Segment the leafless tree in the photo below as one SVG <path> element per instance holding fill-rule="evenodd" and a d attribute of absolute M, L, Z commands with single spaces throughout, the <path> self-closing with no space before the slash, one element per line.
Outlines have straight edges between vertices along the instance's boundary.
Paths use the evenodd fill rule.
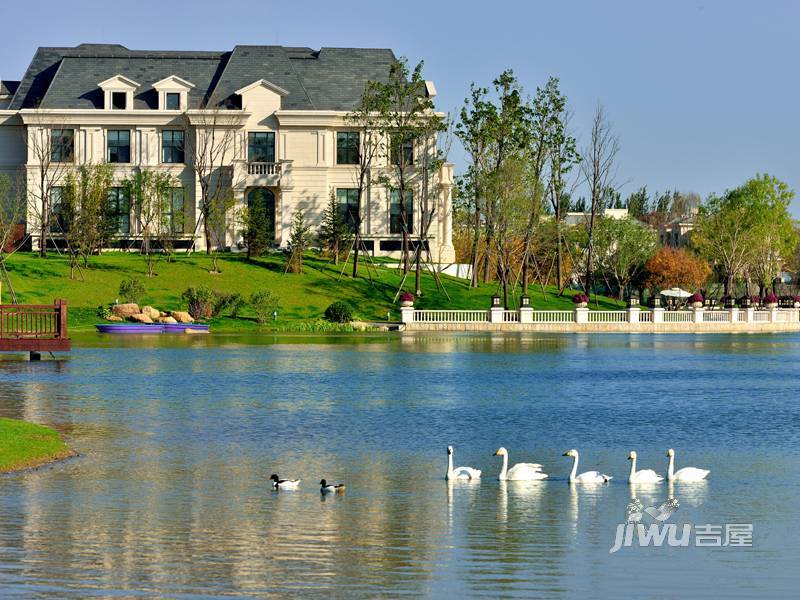
<path fill-rule="evenodd" d="M 219 206 L 229 204 L 230 189 L 232 179 L 228 163 L 233 156 L 235 148 L 236 134 L 241 124 L 241 113 L 219 106 L 217 107 L 186 111 L 183 116 L 185 132 L 185 153 L 194 172 L 200 193 L 200 214 L 197 220 L 194 233 L 196 238 L 198 228 L 202 226 L 207 254 L 212 254 L 212 244 L 216 241 L 211 222 L 217 218 L 212 212 L 218 212 Z"/>
<path fill-rule="evenodd" d="M 616 180 L 615 160 L 620 150 L 619 141 L 613 132 L 602 105 L 598 104 L 593 118 L 588 147 L 582 152 L 581 175 L 588 189 L 590 200 L 590 214 L 587 228 L 586 267 L 584 288 L 587 294 L 591 294 L 594 262 L 594 234 L 597 215 L 602 213 L 604 196 L 611 190 L 615 190 Z"/>
<path fill-rule="evenodd" d="M 53 188 L 58 186 L 63 177 L 74 165 L 74 141 L 71 129 L 62 124 L 53 122 L 37 110 L 24 115 L 23 138 L 26 144 L 28 169 L 27 186 L 28 214 L 33 217 L 32 227 L 39 231 L 40 256 L 47 257 L 47 240 L 50 234 L 50 225 L 52 214 L 52 198 Z"/>

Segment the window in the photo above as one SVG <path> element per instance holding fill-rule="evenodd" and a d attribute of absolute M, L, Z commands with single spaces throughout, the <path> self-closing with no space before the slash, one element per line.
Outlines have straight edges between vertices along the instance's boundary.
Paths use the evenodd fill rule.
<path fill-rule="evenodd" d="M 183 188 L 171 188 L 169 194 L 169 199 L 164 216 L 164 223 L 170 232 L 175 234 L 180 233 L 184 233 L 184 226 L 185 220 L 184 216 L 185 194 Z"/>
<path fill-rule="evenodd" d="M 51 129 L 51 162 L 68 163 L 74 161 L 74 129 Z"/>
<path fill-rule="evenodd" d="M 413 139 L 400 139 L 401 136 L 393 135 L 391 141 L 391 161 L 393 165 L 401 165 L 400 158 L 403 157 L 402 165 L 404 166 L 413 165 L 414 151 L 414 146 Z"/>
<path fill-rule="evenodd" d="M 403 233 L 403 221 L 401 213 L 401 209 L 399 200 L 400 196 L 399 190 L 391 190 L 390 215 L 390 233 L 395 234 Z M 413 233 L 413 190 L 405 190 L 404 208 L 406 215 L 406 229 L 409 234 Z"/>
<path fill-rule="evenodd" d="M 248 132 L 248 162 L 256 162 L 275 163 L 275 136 L 274 132 Z"/>
<path fill-rule="evenodd" d="M 166 110 L 180 110 L 180 98 L 181 94 L 179 93 L 167 92 L 165 95 L 165 105 Z"/>
<path fill-rule="evenodd" d="M 336 190 L 337 206 L 340 216 L 345 223 L 349 226 L 352 231 L 355 231 L 359 221 L 359 209 L 358 188 L 340 188 Z"/>
<path fill-rule="evenodd" d="M 51 208 L 50 231 L 55 234 L 67 233 L 67 225 L 66 220 L 63 214 L 63 204 L 62 200 L 63 196 L 63 188 L 57 186 L 51 188 L 50 196 Z"/>
<path fill-rule="evenodd" d="M 130 163 L 130 130 L 108 130 L 107 155 L 107 162 L 112 163 Z"/>
<path fill-rule="evenodd" d="M 129 197 L 126 189 L 121 187 L 111 187 L 108 194 L 109 215 L 116 224 L 115 233 L 126 234 L 130 233 L 130 206 Z"/>
<path fill-rule="evenodd" d="M 162 133 L 162 163 L 184 163 L 185 158 L 184 151 L 184 131 L 180 130 L 164 130 Z"/>
<path fill-rule="evenodd" d="M 112 109 L 119 110 L 125 110 L 127 106 L 127 92 L 111 92 L 111 105 Z"/>
<path fill-rule="evenodd" d="M 337 164 L 359 164 L 359 132 L 337 132 L 336 145 L 336 160 Z"/>

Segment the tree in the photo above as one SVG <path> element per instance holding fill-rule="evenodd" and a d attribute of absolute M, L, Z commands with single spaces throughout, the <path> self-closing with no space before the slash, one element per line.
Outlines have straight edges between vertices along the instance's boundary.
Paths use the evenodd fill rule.
<path fill-rule="evenodd" d="M 373 169 L 377 164 L 378 158 L 384 154 L 386 145 L 384 136 L 380 132 L 380 124 L 376 120 L 385 108 L 388 101 L 385 84 L 375 81 L 368 81 L 357 106 L 345 116 L 345 124 L 358 134 L 357 145 L 357 159 L 355 163 L 354 181 L 357 191 L 358 208 L 355 214 L 349 212 L 349 217 L 352 221 L 353 245 L 353 259 L 352 278 L 358 277 L 358 264 L 361 241 L 361 227 L 363 218 L 364 202 L 370 189 Z"/>
<path fill-rule="evenodd" d="M 692 234 L 692 244 L 698 252 L 719 268 L 723 274 L 725 295 L 730 295 L 735 279 L 745 277 L 749 274 L 756 274 L 762 285 L 766 276 L 775 272 L 779 265 L 789 260 L 795 237 L 788 208 L 794 193 L 786 184 L 771 176 L 759 175 L 737 188 L 727 191 L 723 196 L 712 196 L 700 210 L 697 225 Z"/>
<path fill-rule="evenodd" d="M 644 216 L 649 212 L 650 202 L 646 186 L 643 186 L 636 191 L 630 194 L 626 200 L 626 204 L 628 211 L 628 215 L 634 219 L 638 219 Z"/>
<path fill-rule="evenodd" d="M 239 210 L 238 216 L 243 240 L 246 247 L 248 261 L 254 256 L 261 256 L 269 247 L 272 241 L 273 236 L 270 230 L 271 221 L 268 217 L 264 202 L 256 201 Z"/>
<path fill-rule="evenodd" d="M 328 204 L 323 215 L 323 219 L 318 234 L 318 238 L 321 248 L 330 254 L 333 259 L 335 266 L 339 264 L 340 257 L 345 249 L 351 247 L 352 241 L 352 233 L 346 222 L 342 217 L 337 205 L 335 191 L 332 190 L 330 196 Z"/>
<path fill-rule="evenodd" d="M 57 218 L 52 223 L 52 229 L 63 237 L 70 262 L 70 278 L 74 280 L 76 269 L 82 276 L 81 261 L 85 269 L 89 264 L 89 257 L 105 245 L 117 226 L 116 216 L 111 212 L 107 197 L 112 184 L 112 168 L 107 164 L 83 165 L 76 170 L 67 174 L 62 183 L 57 209 Z"/>
<path fill-rule="evenodd" d="M 303 256 L 311 244 L 311 240 L 310 227 L 306 224 L 303 211 L 299 209 L 294 212 L 293 216 L 288 245 L 289 255 L 285 272 L 302 273 L 303 261 Z"/>
<path fill-rule="evenodd" d="M 172 193 L 174 189 L 179 188 L 180 182 L 168 172 L 145 169 L 141 169 L 123 181 L 122 186 L 128 194 L 137 228 L 142 240 L 141 253 L 146 263 L 149 277 L 153 277 L 155 273 L 155 264 L 157 257 L 154 251 L 153 243 L 165 235 L 172 237 L 171 227 L 168 222 L 168 217 L 172 212 Z"/>
<path fill-rule="evenodd" d="M 581 164 L 581 174 L 588 188 L 590 201 L 590 214 L 587 228 L 586 267 L 584 288 L 587 294 L 591 293 L 592 289 L 594 265 L 594 234 L 595 224 L 598 216 L 606 207 L 605 200 L 616 196 L 615 183 L 615 161 L 620 149 L 618 139 L 613 133 L 602 106 L 598 105 L 595 111 L 588 146 L 584 152 Z"/>
<path fill-rule="evenodd" d="M 221 273 L 218 262 L 220 250 L 226 249 L 226 244 L 228 229 L 228 214 L 235 204 L 232 189 L 229 185 L 225 186 L 226 193 L 217 197 L 214 203 L 210 206 L 206 220 L 208 227 L 208 235 L 211 243 L 210 250 L 210 254 L 212 261 L 212 268 L 209 273 L 216 274 Z"/>
<path fill-rule="evenodd" d="M 596 223 L 595 242 L 596 257 L 598 270 L 605 279 L 610 289 L 616 288 L 618 299 L 622 300 L 625 290 L 644 268 L 645 263 L 655 252 L 657 245 L 657 233 L 643 224 L 630 218 L 618 219 L 601 216 Z"/>
<path fill-rule="evenodd" d="M 0 173 L 0 277 L 7 280 L 7 275 L 5 266 L 6 254 L 17 241 L 17 237 L 22 229 L 20 225 L 24 220 L 26 203 L 19 192 L 22 188 L 23 182 L 22 177 L 13 185 L 9 176 Z M 0 291 L 2 288 L 2 283 L 0 279 Z"/>
<path fill-rule="evenodd" d="M 233 154 L 235 137 L 244 117 L 239 111 L 230 110 L 221 106 L 183 113 L 183 121 L 186 132 L 185 151 L 189 164 L 195 175 L 200 195 L 199 202 L 200 216 L 195 226 L 195 237 L 198 229 L 202 225 L 207 254 L 211 254 L 215 251 L 212 246 L 219 241 L 214 229 L 220 224 L 211 222 L 220 220 L 219 207 L 232 205 L 229 198 L 232 194 L 231 179 L 227 163 Z"/>
<path fill-rule="evenodd" d="M 26 185 L 29 213 L 33 218 L 29 226 L 39 230 L 40 256 L 47 257 L 47 240 L 51 232 L 51 226 L 53 191 L 59 184 L 74 162 L 74 130 L 54 123 L 43 113 L 38 110 L 24 116 L 23 138 L 27 149 L 27 157 L 28 175 Z"/>
<path fill-rule="evenodd" d="M 711 269 L 708 263 L 688 250 L 681 248 L 661 247 L 645 264 L 647 275 L 646 284 L 650 287 L 657 290 L 679 287 L 694 291 L 699 290 L 706 282 L 711 274 Z"/>

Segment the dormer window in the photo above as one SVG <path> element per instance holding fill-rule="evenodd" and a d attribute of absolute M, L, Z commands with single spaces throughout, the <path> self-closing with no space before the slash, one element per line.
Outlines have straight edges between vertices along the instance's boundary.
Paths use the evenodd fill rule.
<path fill-rule="evenodd" d="M 104 106 L 106 110 L 131 110 L 133 107 L 133 93 L 141 86 L 136 82 L 121 75 L 117 75 L 100 83 L 99 86 L 103 91 L 104 95 Z"/>
<path fill-rule="evenodd" d="M 127 107 L 127 96 L 126 92 L 111 92 L 111 108 L 115 110 L 125 110 Z"/>
<path fill-rule="evenodd" d="M 191 89 L 195 87 L 192 83 L 174 75 L 172 75 L 153 84 L 153 88 L 157 91 L 159 100 L 158 105 L 159 110 L 180 111 L 187 110 L 188 106 L 188 94 Z"/>

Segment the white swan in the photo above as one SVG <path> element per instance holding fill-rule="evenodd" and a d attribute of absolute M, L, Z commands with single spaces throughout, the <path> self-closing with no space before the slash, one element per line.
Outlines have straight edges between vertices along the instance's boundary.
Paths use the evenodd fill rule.
<path fill-rule="evenodd" d="M 577 449 L 571 449 L 562 455 L 574 458 L 572 469 L 570 473 L 568 481 L 571 483 L 608 483 L 613 477 L 599 472 L 600 471 L 589 471 L 576 475 L 579 459 L 579 454 Z"/>
<path fill-rule="evenodd" d="M 320 491 L 322 495 L 331 493 L 344 494 L 346 487 L 344 484 L 327 484 L 327 480 L 323 478 L 320 482 Z"/>
<path fill-rule="evenodd" d="M 668 449 L 667 456 L 669 460 L 667 474 L 667 480 L 670 481 L 695 482 L 704 480 L 709 474 L 711 470 L 707 470 L 693 467 L 685 467 L 678 470 L 679 471 L 674 471 L 674 459 L 675 453 L 674 449 Z"/>
<path fill-rule="evenodd" d="M 453 455 L 454 451 L 452 446 L 447 446 L 448 464 L 445 479 L 449 480 L 456 479 L 479 479 L 481 476 L 481 470 L 468 467 L 459 467 L 454 469 L 453 464 Z"/>
<path fill-rule="evenodd" d="M 294 490 L 299 486 L 300 480 L 280 479 L 277 474 L 272 474 L 270 477 L 272 484 L 273 489 L 278 490 Z"/>
<path fill-rule="evenodd" d="M 663 477 L 659 475 L 652 469 L 648 469 L 637 471 L 636 468 L 637 454 L 635 451 L 631 451 L 628 458 L 631 462 L 631 468 L 628 480 L 631 483 L 656 483 L 662 481 Z"/>
<path fill-rule="evenodd" d="M 502 481 L 518 481 L 522 480 L 526 481 L 541 480 L 545 479 L 549 476 L 541 471 L 542 465 L 535 463 L 518 463 L 508 470 L 508 452 L 503 446 L 494 453 L 495 456 L 502 456 L 503 461 L 502 468 L 497 478 Z"/>

